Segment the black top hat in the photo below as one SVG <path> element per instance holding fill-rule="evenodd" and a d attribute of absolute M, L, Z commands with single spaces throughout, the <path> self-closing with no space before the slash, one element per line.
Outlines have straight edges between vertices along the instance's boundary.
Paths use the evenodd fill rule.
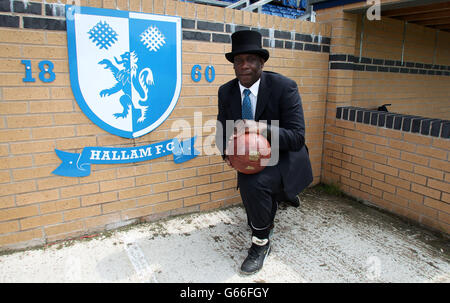
<path fill-rule="evenodd" d="M 232 40 L 232 51 L 225 54 L 226 59 L 233 63 L 234 61 L 234 56 L 240 54 L 248 53 L 253 54 L 257 54 L 261 56 L 265 62 L 269 57 L 269 52 L 261 47 L 261 35 L 258 31 L 245 30 L 241 30 L 243 31 L 238 31 L 232 34 L 231 38 Z"/>

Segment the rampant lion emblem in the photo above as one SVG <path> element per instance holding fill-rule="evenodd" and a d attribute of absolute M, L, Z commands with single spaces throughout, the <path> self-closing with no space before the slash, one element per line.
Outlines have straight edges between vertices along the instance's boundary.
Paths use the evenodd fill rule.
<path fill-rule="evenodd" d="M 113 114 L 117 118 L 126 118 L 132 106 L 135 110 L 140 110 L 140 117 L 136 120 L 139 122 L 143 122 L 146 117 L 146 113 L 149 105 L 148 94 L 149 87 L 154 84 L 153 74 L 150 68 L 147 67 L 143 69 L 137 75 L 138 67 L 138 58 L 134 51 L 122 53 L 120 61 L 115 56 L 114 59 L 116 63 L 120 68 L 114 65 L 110 60 L 106 59 L 101 60 L 98 64 L 105 65 L 104 68 L 111 71 L 117 82 L 112 88 L 101 90 L 99 94 L 102 97 L 109 96 L 121 91 L 124 93 L 120 98 L 120 102 L 124 112 Z M 132 96 L 138 96 L 138 98 L 132 98 Z"/>
<path fill-rule="evenodd" d="M 86 7 L 79 7 L 66 5 L 68 54 L 71 87 L 76 101 L 81 111 L 95 124 L 108 133 L 125 138 L 138 138 L 156 129 L 171 115 L 180 97 L 182 85 L 182 34 L 181 17 L 165 16 L 134 12 Z"/>

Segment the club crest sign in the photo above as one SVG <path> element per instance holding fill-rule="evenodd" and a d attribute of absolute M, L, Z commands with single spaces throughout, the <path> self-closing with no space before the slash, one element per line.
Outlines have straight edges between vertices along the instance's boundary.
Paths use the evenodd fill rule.
<path fill-rule="evenodd" d="M 83 113 L 95 124 L 109 133 L 126 138 L 136 138 L 151 132 L 165 121 L 176 106 L 180 94 L 182 77 L 181 68 L 181 18 L 177 17 L 123 11 L 66 5 L 66 17 L 70 78 L 72 90 L 76 100 Z M 179 143 L 176 138 L 162 142 L 138 147 L 123 148 L 105 147 L 85 147 L 81 154 L 55 150 L 62 163 L 53 173 L 64 176 L 86 176 L 90 174 L 90 164 L 106 164 L 139 162 L 173 154 L 175 163 L 182 163 L 200 154 L 193 148 L 195 137 Z"/>
<path fill-rule="evenodd" d="M 86 116 L 99 127 L 112 134 L 127 138 L 135 138 L 147 134 L 163 123 L 175 107 L 181 91 L 181 19 L 177 17 L 86 7 L 67 6 L 66 11 L 70 77 L 72 89 L 77 102 Z"/>

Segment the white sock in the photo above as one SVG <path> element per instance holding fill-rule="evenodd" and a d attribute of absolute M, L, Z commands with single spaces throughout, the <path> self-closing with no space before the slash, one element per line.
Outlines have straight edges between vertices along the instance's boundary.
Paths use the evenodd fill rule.
<path fill-rule="evenodd" d="M 257 244 L 255 245 L 263 246 L 267 244 L 269 240 L 270 239 L 260 239 L 254 236 L 252 238 L 252 243 Z"/>

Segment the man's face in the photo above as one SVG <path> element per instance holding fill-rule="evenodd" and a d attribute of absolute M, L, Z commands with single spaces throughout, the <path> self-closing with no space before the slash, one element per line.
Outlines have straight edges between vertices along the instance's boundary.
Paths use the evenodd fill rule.
<path fill-rule="evenodd" d="M 239 54 L 234 57 L 234 63 L 233 63 L 236 76 L 239 80 L 242 85 L 248 88 L 250 87 L 260 78 L 264 64 L 264 60 L 259 56 L 255 54 Z"/>

